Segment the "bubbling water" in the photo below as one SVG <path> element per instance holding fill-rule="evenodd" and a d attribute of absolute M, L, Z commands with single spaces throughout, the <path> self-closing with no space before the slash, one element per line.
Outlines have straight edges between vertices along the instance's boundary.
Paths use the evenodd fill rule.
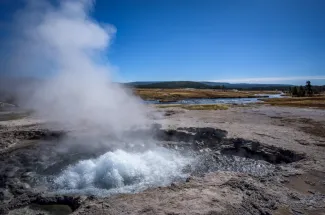
<path fill-rule="evenodd" d="M 180 180 L 184 180 L 190 175 L 182 170 L 192 163 L 192 158 L 181 155 L 177 152 L 161 148 L 157 148 L 143 152 L 135 153 L 122 150 L 117 150 L 112 152 L 108 152 L 95 159 L 83 160 L 74 165 L 70 166 L 61 173 L 53 182 L 58 192 L 65 193 L 83 193 L 87 195 L 93 195 L 104 196 L 116 193 L 128 193 L 141 191 L 149 187 L 158 186 L 165 186 L 170 184 L 174 181 Z"/>

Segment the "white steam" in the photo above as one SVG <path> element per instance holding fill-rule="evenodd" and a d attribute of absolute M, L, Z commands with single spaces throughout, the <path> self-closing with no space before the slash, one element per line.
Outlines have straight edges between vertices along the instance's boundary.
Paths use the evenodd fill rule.
<path fill-rule="evenodd" d="M 51 125 L 58 125 L 62 129 L 78 131 L 77 136 L 88 141 L 86 146 L 80 144 L 75 147 L 93 147 L 99 141 L 108 136 L 112 137 L 107 144 L 112 144 L 113 139 L 120 139 L 127 135 L 125 131 L 134 128 L 142 128 L 148 126 L 147 109 L 145 105 L 118 85 L 111 82 L 112 69 L 106 58 L 108 48 L 115 34 L 115 28 L 109 25 L 99 24 L 88 15 L 94 2 L 90 0 L 61 0 L 58 5 L 53 5 L 46 1 L 37 1 L 29 0 L 27 7 L 18 14 L 17 27 L 20 37 L 16 44 L 16 50 L 13 60 L 15 68 L 21 73 L 30 73 L 43 74 L 44 79 L 28 97 L 27 107 L 33 109 L 35 113 Z M 186 177 L 181 171 L 184 166 L 189 164 L 189 160 L 172 152 L 151 147 L 154 151 L 149 150 L 139 153 L 123 152 L 123 142 L 119 142 L 119 150 L 112 152 L 103 151 L 103 155 L 95 159 L 81 161 L 75 165 L 63 170 L 59 176 L 55 177 L 54 184 L 62 192 L 81 192 L 102 195 L 106 195 L 113 192 L 132 192 L 141 190 L 149 186 L 170 184 L 176 177 Z M 143 144 L 148 142 L 148 137 L 139 136 L 135 139 L 132 135 L 127 141 L 133 144 L 138 143 Z"/>
<path fill-rule="evenodd" d="M 138 126 L 146 125 L 146 113 L 143 105 L 118 85 L 111 82 L 109 75 L 112 74 L 110 65 L 106 60 L 107 49 L 115 33 L 115 28 L 109 25 L 99 24 L 88 15 L 94 2 L 90 0 L 61 0 L 57 6 L 42 2 L 30 1 L 26 9 L 19 14 L 19 25 L 25 38 L 19 44 L 19 49 L 24 55 L 21 59 L 26 66 L 20 70 L 32 71 L 39 74 L 47 73 L 45 83 L 39 86 L 28 102 L 28 107 L 32 108 L 40 116 L 45 120 L 59 123 L 60 127 L 74 129 L 89 127 L 97 130 L 114 132 L 118 134 L 127 129 Z"/>

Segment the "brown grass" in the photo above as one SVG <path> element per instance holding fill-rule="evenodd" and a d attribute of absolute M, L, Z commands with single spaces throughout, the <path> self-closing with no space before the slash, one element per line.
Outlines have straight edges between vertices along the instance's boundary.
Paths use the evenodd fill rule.
<path fill-rule="evenodd" d="M 284 98 L 278 98 L 266 99 L 262 99 L 262 101 L 263 101 L 267 104 L 278 106 L 300 107 L 308 107 L 325 109 L 325 96 L 321 96 L 317 97 L 304 97 Z"/>
<path fill-rule="evenodd" d="M 1 114 L 0 117 L 0 121 L 7 121 L 21 119 L 26 117 L 30 114 L 28 113 L 9 113 L 7 114 Z"/>
<path fill-rule="evenodd" d="M 255 94 L 275 94 L 280 93 L 275 91 L 237 91 L 227 90 L 227 91 L 207 89 L 150 89 L 134 89 L 134 93 L 140 97 L 145 100 L 157 100 L 166 102 L 167 101 L 175 101 L 179 100 L 186 99 L 215 98 L 249 98 L 256 97 Z"/>
<path fill-rule="evenodd" d="M 180 104 L 168 104 L 164 105 L 156 105 L 157 108 L 167 108 L 178 107 L 182 107 L 182 105 Z"/>
<path fill-rule="evenodd" d="M 228 108 L 228 106 L 223 104 L 206 104 L 202 105 L 158 105 L 155 107 L 162 108 L 166 108 L 177 107 L 182 108 L 188 110 L 227 110 Z"/>
<path fill-rule="evenodd" d="M 228 106 L 223 104 L 208 104 L 206 105 L 185 105 L 182 107 L 183 109 L 192 110 L 227 110 L 228 108 Z"/>

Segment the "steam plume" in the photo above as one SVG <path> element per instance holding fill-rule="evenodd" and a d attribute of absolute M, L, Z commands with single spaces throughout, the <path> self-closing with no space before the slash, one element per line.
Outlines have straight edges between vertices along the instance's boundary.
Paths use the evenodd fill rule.
<path fill-rule="evenodd" d="M 82 160 L 68 167 L 57 176 L 51 176 L 54 180 L 49 180 L 60 192 L 71 193 L 80 193 L 100 195 L 108 195 L 115 192 L 138 192 L 149 186 L 166 185 L 179 178 L 184 179 L 188 176 L 181 171 L 191 160 L 165 149 L 156 146 L 150 138 L 134 134 L 139 132 L 124 132 L 135 127 L 143 127 L 148 125 L 146 106 L 118 85 L 111 82 L 109 77 L 112 73 L 105 56 L 116 30 L 113 26 L 96 23 L 89 15 L 94 2 L 89 0 L 61 0 L 58 5 L 52 5 L 47 1 L 28 1 L 27 7 L 18 14 L 17 29 L 19 39 L 15 46 L 13 65 L 20 74 L 36 73 L 40 75 L 45 73 L 46 80 L 40 86 L 36 86 L 25 104 L 43 119 L 48 122 L 54 122 L 63 129 L 73 130 L 78 133 L 71 138 L 67 137 L 55 150 L 59 153 L 68 153 L 73 148 L 77 147 L 82 154 L 87 154 L 89 148 L 98 149 L 104 154 L 97 158 Z M 107 138 L 106 134 L 112 134 L 113 138 Z M 81 131 L 86 132 L 86 136 L 80 135 Z"/>
<path fill-rule="evenodd" d="M 94 2 L 90 0 L 61 0 L 57 6 L 52 5 L 48 2 L 29 1 L 27 7 L 18 14 L 18 25 L 23 37 L 19 44 L 18 60 L 25 65 L 19 69 L 23 72 L 47 73 L 46 77 L 52 77 L 39 87 L 28 101 L 28 106 L 44 119 L 57 122 L 62 126 L 69 126 L 69 128 L 77 128 L 87 126 L 102 130 L 108 130 L 117 133 L 134 126 L 143 126 L 146 122 L 145 107 L 135 98 L 129 95 L 126 91 L 110 81 L 111 67 L 106 60 L 106 52 L 115 34 L 116 30 L 113 26 L 105 24 L 99 24 L 89 16 Z"/>

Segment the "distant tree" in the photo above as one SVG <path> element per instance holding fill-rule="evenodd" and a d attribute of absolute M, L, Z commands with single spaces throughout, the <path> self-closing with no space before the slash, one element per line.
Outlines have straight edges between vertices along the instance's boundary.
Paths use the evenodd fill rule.
<path fill-rule="evenodd" d="M 210 87 L 213 89 L 221 89 L 221 86 L 217 85 Z"/>
<path fill-rule="evenodd" d="M 312 94 L 314 95 L 315 94 L 319 94 L 323 92 L 325 87 L 323 86 L 312 86 Z"/>
<path fill-rule="evenodd" d="M 291 91 L 291 95 L 294 96 L 298 96 L 298 90 L 296 86 L 294 86 Z"/>
<path fill-rule="evenodd" d="M 305 90 L 303 86 L 300 86 L 298 90 L 298 97 L 304 97 L 305 95 Z"/>
<path fill-rule="evenodd" d="M 310 81 L 306 81 L 306 84 L 305 89 L 306 93 L 308 96 L 312 96 L 313 92 L 311 82 Z"/>
<path fill-rule="evenodd" d="M 221 85 L 221 88 L 224 92 L 225 90 L 225 86 L 223 85 Z"/>

